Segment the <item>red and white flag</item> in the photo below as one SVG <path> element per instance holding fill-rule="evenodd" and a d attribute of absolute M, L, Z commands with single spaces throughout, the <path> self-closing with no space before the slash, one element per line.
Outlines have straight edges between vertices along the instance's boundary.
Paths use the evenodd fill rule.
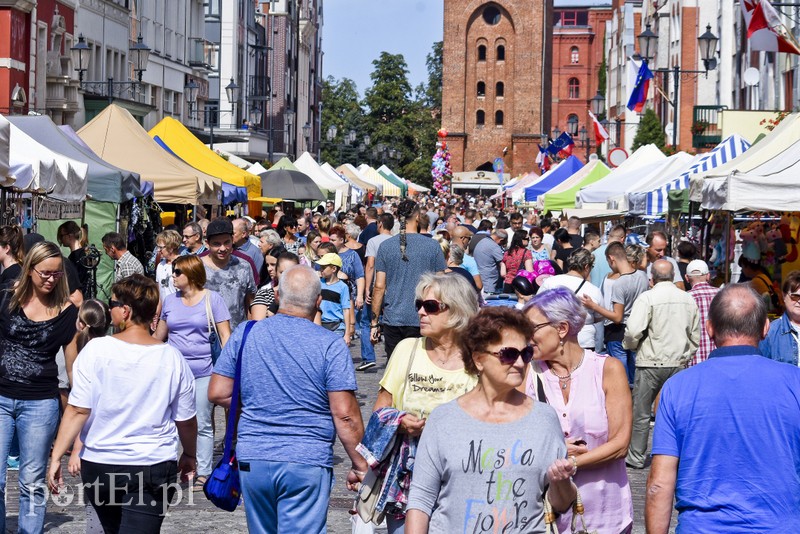
<path fill-rule="evenodd" d="M 589 115 L 593 122 L 593 127 L 596 141 L 596 145 L 599 146 L 610 137 L 608 132 L 598 120 L 594 114 L 589 110 Z"/>
<path fill-rule="evenodd" d="M 794 36 L 783 23 L 779 14 L 767 0 L 742 0 L 741 5 L 743 15 L 748 31 L 747 35 L 750 43 L 751 50 L 755 50 L 788 53 L 800 55 L 800 44 Z"/>

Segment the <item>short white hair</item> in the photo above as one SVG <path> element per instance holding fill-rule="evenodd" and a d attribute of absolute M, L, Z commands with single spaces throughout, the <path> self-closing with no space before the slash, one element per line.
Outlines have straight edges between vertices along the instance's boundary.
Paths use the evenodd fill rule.
<path fill-rule="evenodd" d="M 304 265 L 294 265 L 282 273 L 279 283 L 280 291 L 280 306 L 283 307 L 297 309 L 307 313 L 313 313 L 316 309 L 317 299 L 321 293 L 321 284 L 319 276 L 312 268 Z"/>

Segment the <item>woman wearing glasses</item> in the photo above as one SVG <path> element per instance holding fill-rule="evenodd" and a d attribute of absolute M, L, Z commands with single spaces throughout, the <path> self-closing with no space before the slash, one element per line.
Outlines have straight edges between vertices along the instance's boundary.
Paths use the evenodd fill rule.
<path fill-rule="evenodd" d="M 61 250 L 54 243 L 41 242 L 30 248 L 23 262 L 19 279 L 12 292 L 3 292 L 0 302 L 0 412 L 0 486 L 0 531 L 5 531 L 5 508 L 6 462 L 12 437 L 15 430 L 19 439 L 20 453 L 19 484 L 20 488 L 19 509 L 28 512 L 19 514 L 19 532 L 43 532 L 46 498 L 44 485 L 48 457 L 59 419 L 59 388 L 56 355 L 63 346 L 66 354 L 75 354 L 74 346 L 67 350 L 67 346 L 75 343 L 77 308 L 70 303 Z"/>
<path fill-rule="evenodd" d="M 471 320 L 461 337 L 463 363 L 467 372 L 478 379 L 476 387 L 466 394 L 435 409 L 431 415 L 417 451 L 406 522 L 406 534 L 421 534 L 429 532 L 510 532 L 545 533 L 544 498 L 558 513 L 566 510 L 576 498 L 576 489 L 569 479 L 576 469 L 566 457 L 566 448 L 557 416 L 552 407 L 529 398 L 519 390 L 524 383 L 527 364 L 531 361 L 533 349 L 528 343 L 533 328 L 522 312 L 508 308 L 487 307 Z"/>
<path fill-rule="evenodd" d="M 169 344 L 179 350 L 188 363 L 194 375 L 198 431 L 197 436 L 197 476 L 194 483 L 195 489 L 201 490 L 203 484 L 212 470 L 212 460 L 214 441 L 212 425 L 212 405 L 208 400 L 207 392 L 213 365 L 210 341 L 210 329 L 216 328 L 222 347 L 230 336 L 230 314 L 224 301 L 218 293 L 203 288 L 206 282 L 206 271 L 200 258 L 192 255 L 177 257 L 173 263 L 172 278 L 177 292 L 164 299 L 159 323 L 153 337 L 161 341 L 168 340 Z"/>
<path fill-rule="evenodd" d="M 771 322 L 768 334 L 759 346 L 761 353 L 768 358 L 781 362 L 789 363 L 798 366 L 798 342 L 794 332 L 800 328 L 800 271 L 791 271 L 784 279 L 781 288 L 786 311 L 777 319 Z"/>
<path fill-rule="evenodd" d="M 630 440 L 632 425 L 632 401 L 625 369 L 617 359 L 600 355 L 581 347 L 578 337 L 585 324 L 586 310 L 573 291 L 564 286 L 538 293 L 528 305 L 525 314 L 533 325 L 532 343 L 534 360 L 527 372 L 526 391 L 531 397 L 548 403 L 556 410 L 566 444 L 568 459 L 576 470 L 574 479 L 585 505 L 585 519 L 588 529 L 603 534 L 619 534 L 631 531 L 633 520 L 632 498 L 625 465 L 625 458 Z M 560 532 L 568 532 L 573 512 L 568 511 L 557 519 Z"/>
<path fill-rule="evenodd" d="M 469 321 L 478 311 L 477 294 L 462 277 L 443 274 L 424 274 L 416 288 L 416 301 L 422 337 L 405 339 L 398 344 L 392 354 L 380 383 L 380 388 L 373 412 L 388 406 L 405 412 L 399 423 L 398 432 L 415 445 L 425 426 L 427 417 L 433 409 L 471 390 L 477 381 L 476 377 L 465 369 L 459 339 L 464 333 Z M 389 533 L 403 532 L 403 507 L 399 506 L 394 510 L 387 510 L 387 525 Z"/>
<path fill-rule="evenodd" d="M 181 245 L 181 234 L 174 230 L 165 230 L 157 235 L 156 240 L 156 248 L 160 255 L 160 260 L 156 268 L 156 281 L 159 287 L 161 301 L 163 302 L 169 294 L 175 293 L 176 289 L 174 285 L 172 273 L 174 260 L 179 257 L 179 249 Z"/>

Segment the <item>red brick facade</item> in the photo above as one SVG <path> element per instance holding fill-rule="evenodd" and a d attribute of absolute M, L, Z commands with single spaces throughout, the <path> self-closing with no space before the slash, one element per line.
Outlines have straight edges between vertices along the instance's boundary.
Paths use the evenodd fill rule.
<path fill-rule="evenodd" d="M 562 7 L 560 2 L 556 2 L 553 20 L 553 60 L 552 79 L 553 95 L 551 116 L 553 125 L 558 126 L 561 131 L 569 131 L 571 123 L 576 146 L 574 154 L 582 159 L 586 158 L 586 149 L 582 147 L 577 133 L 582 127 L 586 128 L 590 145 L 589 150 L 593 153 L 595 149 L 593 126 L 588 115 L 588 100 L 595 96 L 598 90 L 598 75 L 603 59 L 605 22 L 612 17 L 611 3 L 606 7 L 573 7 L 580 5 L 572 1 L 571 7 Z"/>
<path fill-rule="evenodd" d="M 448 142 L 454 172 L 469 171 L 483 168 L 508 149 L 505 159 L 506 172 L 516 176 L 536 169 L 535 160 L 542 133 L 550 130 L 551 88 L 550 84 L 551 30 L 549 0 L 444 0 L 443 110 L 442 123 L 449 133 Z"/>

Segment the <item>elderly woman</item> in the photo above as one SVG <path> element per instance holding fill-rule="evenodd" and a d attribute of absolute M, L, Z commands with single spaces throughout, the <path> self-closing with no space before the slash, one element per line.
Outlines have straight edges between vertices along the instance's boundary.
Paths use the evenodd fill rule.
<path fill-rule="evenodd" d="M 759 348 L 762 354 L 766 357 L 780 362 L 789 363 L 794 366 L 798 366 L 798 343 L 795 333 L 800 327 L 800 271 L 791 271 L 785 278 L 782 285 L 783 300 L 785 304 L 785 312 L 777 319 L 771 322 L 769 331 L 765 339 L 761 341 Z"/>
<path fill-rule="evenodd" d="M 573 292 L 579 299 L 588 298 L 595 304 L 599 306 L 603 301 L 602 292 L 588 280 L 594 264 L 594 257 L 592 253 L 584 248 L 575 249 L 566 261 L 567 273 L 549 277 L 542 284 L 538 292 L 543 292 L 558 287 L 565 287 Z M 595 339 L 596 333 L 595 323 L 603 320 L 603 316 L 595 312 L 586 312 L 585 317 L 585 323 L 578 336 L 579 345 L 585 349 L 594 350 L 596 343 Z"/>
<path fill-rule="evenodd" d="M 158 284 L 160 295 L 162 301 L 169 295 L 175 293 L 176 289 L 173 283 L 173 261 L 180 256 L 179 249 L 181 245 L 182 238 L 181 234 L 174 230 L 165 230 L 157 235 L 156 240 L 156 249 L 159 251 L 161 259 L 156 267 L 156 281 Z"/>
<path fill-rule="evenodd" d="M 421 338 L 411 338 L 401 341 L 394 350 L 387 365 L 373 410 L 389 407 L 404 411 L 398 432 L 418 439 L 426 423 L 425 418 L 435 408 L 472 389 L 477 381 L 475 376 L 465 370 L 459 339 L 464 333 L 470 318 L 478 312 L 477 294 L 463 277 L 443 274 L 429 274 L 422 276 L 416 288 L 416 305 L 420 321 Z M 399 509 L 387 516 L 388 533 L 403 532 L 403 510 Z"/>
<path fill-rule="evenodd" d="M 572 291 L 564 286 L 537 294 L 528 305 L 525 313 L 533 326 L 532 344 L 535 361 L 531 366 L 526 383 L 527 393 L 538 400 L 547 402 L 562 416 L 558 418 L 566 441 L 569 460 L 576 469 L 574 480 L 580 491 L 585 508 L 585 521 L 590 530 L 603 534 L 630 532 L 633 520 L 632 498 L 624 461 L 632 432 L 632 402 L 625 369 L 616 358 L 603 356 L 581 347 L 578 336 L 585 324 L 586 310 Z M 571 511 L 558 518 L 560 532 L 567 532 L 571 521 Z"/>
<path fill-rule="evenodd" d="M 173 495 L 179 470 L 185 482 L 196 470 L 195 450 L 197 434 L 194 379 L 192 370 L 180 351 L 153 338 L 150 333 L 149 324 L 159 302 L 159 291 L 155 282 L 138 273 L 114 283 L 109 304 L 112 324 L 118 329 L 118 334 L 93 339 L 82 350 L 73 367 L 73 388 L 51 453 L 48 480 L 51 491 L 57 494 L 62 485 L 61 458 L 79 434 L 84 445 L 81 455 L 81 472 L 86 502 L 92 503 L 105 532 L 129 531 L 158 533 Z M 179 439 L 183 452 L 178 460 L 177 446 Z"/>
<path fill-rule="evenodd" d="M 463 363 L 468 374 L 477 377 L 478 383 L 472 391 L 435 409 L 429 419 L 417 450 L 407 514 L 406 534 L 466 532 L 510 532 L 545 533 L 544 498 L 559 512 L 566 510 L 576 498 L 576 489 L 569 479 L 575 470 L 573 463 L 566 459 L 566 448 L 557 415 L 552 407 L 533 400 L 520 391 L 534 349 L 528 344 L 533 328 L 521 312 L 508 308 L 487 307 L 471 320 L 461 337 Z"/>

